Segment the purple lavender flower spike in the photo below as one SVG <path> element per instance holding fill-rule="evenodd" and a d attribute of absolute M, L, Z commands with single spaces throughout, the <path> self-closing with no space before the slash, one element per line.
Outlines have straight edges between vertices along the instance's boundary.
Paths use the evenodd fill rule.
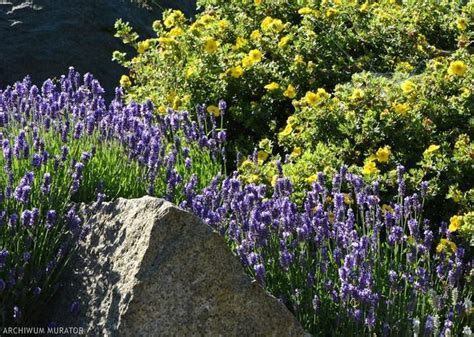
<path fill-rule="evenodd" d="M 264 285 L 265 281 L 265 268 L 263 264 L 256 264 L 254 268 L 255 268 L 255 272 L 257 281 L 262 285 Z"/>
<path fill-rule="evenodd" d="M 47 229 L 51 229 L 54 225 L 56 221 L 57 215 L 56 211 L 54 210 L 50 210 L 47 212 L 46 219 L 46 227 Z"/>

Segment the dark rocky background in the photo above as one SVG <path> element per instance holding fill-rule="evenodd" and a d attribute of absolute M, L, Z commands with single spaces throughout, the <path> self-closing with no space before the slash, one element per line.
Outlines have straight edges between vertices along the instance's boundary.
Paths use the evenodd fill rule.
<path fill-rule="evenodd" d="M 40 84 L 47 78 L 57 77 L 67 72 L 68 66 L 73 66 L 82 73 L 91 72 L 99 79 L 110 97 L 118 83 L 120 76 L 126 71 L 110 59 L 114 50 L 126 50 L 129 54 L 134 52 L 125 48 L 121 41 L 114 37 L 114 22 L 119 18 L 129 21 L 142 38 L 153 37 L 152 22 L 156 19 L 161 19 L 162 10 L 168 8 L 181 9 L 187 16 L 192 15 L 196 7 L 195 0 L 148 0 L 147 6 L 128 0 L 0 0 L 0 90 L 29 74 L 35 84 Z"/>

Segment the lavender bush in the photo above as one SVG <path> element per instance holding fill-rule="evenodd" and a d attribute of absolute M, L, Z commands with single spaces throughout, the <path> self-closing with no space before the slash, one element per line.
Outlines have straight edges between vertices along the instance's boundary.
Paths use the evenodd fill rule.
<path fill-rule="evenodd" d="M 332 181 L 332 187 L 328 189 L 323 174 L 319 174 L 301 208 L 291 201 L 292 185 L 288 178 L 283 177 L 281 165 L 277 164 L 280 175 L 270 196 L 264 185 L 244 185 L 235 177 L 217 178 L 200 194 L 195 192 L 193 179 L 186 187 L 186 200 L 180 205 L 194 212 L 226 237 L 230 245 L 251 274 L 272 293 L 283 301 L 295 313 L 306 329 L 316 335 L 346 335 L 419 336 L 451 336 L 470 333 L 472 322 L 472 261 L 464 262 L 465 249 L 455 245 L 445 223 L 441 223 L 436 233 L 431 230 L 428 222 L 423 220 L 423 201 L 428 185 L 423 183 L 418 194 L 406 195 L 403 166 L 398 167 L 399 192 L 396 200 L 388 204 L 382 204 L 379 196 L 378 181 L 368 187 L 359 176 L 348 173 L 344 165 Z"/>
<path fill-rule="evenodd" d="M 2 145 L 0 184 L 0 326 L 25 325 L 34 323 L 42 309 L 54 293 L 77 241 L 87 233 L 88 226 L 75 205 L 79 202 L 96 201 L 98 206 L 105 199 L 121 197 L 139 197 L 147 194 L 160 196 L 175 202 L 182 200 L 181 186 L 193 175 L 197 188 L 207 185 L 221 169 L 226 135 L 224 130 L 219 130 L 214 116 L 208 116 L 201 107 L 192 121 L 188 113 L 168 110 L 165 115 L 156 114 L 151 103 L 139 104 L 135 103 L 123 104 L 121 88 L 116 88 L 115 97 L 108 108 L 102 96 L 104 92 L 98 81 L 89 74 L 81 77 L 72 67 L 67 76 L 62 76 L 58 82 L 47 80 L 40 89 L 30 83 L 28 78 L 0 92 L 0 141 Z M 222 102 L 221 113 L 226 108 Z"/>

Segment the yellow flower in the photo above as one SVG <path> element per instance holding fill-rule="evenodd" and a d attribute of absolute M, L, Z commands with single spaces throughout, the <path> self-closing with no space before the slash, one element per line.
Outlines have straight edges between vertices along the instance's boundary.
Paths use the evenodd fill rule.
<path fill-rule="evenodd" d="M 220 110 L 217 106 L 213 105 L 211 105 L 207 107 L 207 111 L 208 113 L 212 113 L 215 117 L 219 117 L 220 115 Z"/>
<path fill-rule="evenodd" d="M 279 19 L 273 19 L 273 20 L 270 25 L 270 29 L 274 31 L 279 33 L 280 32 L 284 29 L 284 25 L 282 21 Z"/>
<path fill-rule="evenodd" d="M 467 68 L 466 64 L 462 61 L 454 61 L 450 63 L 448 70 L 448 74 L 453 75 L 462 76 L 466 72 Z"/>
<path fill-rule="evenodd" d="M 428 155 L 435 152 L 440 149 L 440 145 L 437 145 L 433 144 L 431 145 L 424 151 L 424 155 Z"/>
<path fill-rule="evenodd" d="M 416 87 L 415 83 L 409 80 L 405 80 L 401 85 L 401 88 L 404 93 L 407 94 L 408 94 L 414 91 Z"/>
<path fill-rule="evenodd" d="M 169 16 L 165 18 L 164 23 L 167 28 L 171 28 L 174 24 L 174 17 L 171 15 L 169 15 Z"/>
<path fill-rule="evenodd" d="M 164 25 L 168 28 L 171 28 L 177 24 L 183 21 L 184 21 L 185 17 L 183 13 L 182 12 L 178 10 L 174 10 L 166 17 L 164 21 Z"/>
<path fill-rule="evenodd" d="M 207 14 L 206 14 L 202 16 L 201 16 L 198 21 L 204 25 L 207 25 L 215 21 L 215 17 L 211 15 Z"/>
<path fill-rule="evenodd" d="M 352 93 L 352 94 L 349 98 L 352 100 L 358 100 L 364 97 L 365 94 L 363 90 L 359 88 L 355 88 Z"/>
<path fill-rule="evenodd" d="M 198 32 L 204 28 L 206 26 L 199 20 L 191 24 L 190 28 L 189 26 L 189 31 L 198 31 Z"/>
<path fill-rule="evenodd" d="M 322 100 L 328 97 L 328 93 L 322 88 L 317 89 L 317 93 L 311 92 L 313 91 L 308 91 L 305 96 L 305 102 L 311 106 L 314 106 Z"/>
<path fill-rule="evenodd" d="M 304 7 L 300 9 L 299 8 L 298 13 L 301 15 L 309 15 L 313 13 L 314 11 L 314 10 L 308 7 Z"/>
<path fill-rule="evenodd" d="M 339 12 L 338 10 L 333 8 L 329 8 L 326 12 L 326 15 L 329 19 L 330 18 L 337 15 Z"/>
<path fill-rule="evenodd" d="M 120 79 L 120 86 L 124 88 L 130 87 L 132 84 L 130 78 L 126 75 L 122 75 Z"/>
<path fill-rule="evenodd" d="M 391 154 L 390 147 L 388 146 L 384 146 L 383 148 L 379 148 L 376 153 L 376 157 L 377 159 L 380 163 L 384 163 L 388 162 L 389 158 Z"/>
<path fill-rule="evenodd" d="M 269 156 L 269 154 L 267 152 L 260 150 L 257 155 L 258 157 L 258 161 L 260 162 L 264 162 Z"/>
<path fill-rule="evenodd" d="M 255 30 L 250 34 L 250 38 L 253 40 L 259 40 L 261 38 L 261 34 L 259 30 Z"/>
<path fill-rule="evenodd" d="M 269 29 L 272 22 L 273 22 L 273 18 L 269 16 L 268 16 L 264 18 L 261 23 L 261 29 L 265 31 Z"/>
<path fill-rule="evenodd" d="M 253 64 L 253 63 L 249 56 L 245 56 L 242 60 L 242 65 L 244 68 L 248 68 L 252 66 Z"/>
<path fill-rule="evenodd" d="M 215 53 L 218 47 L 218 43 L 214 38 L 210 37 L 206 37 L 204 41 L 204 47 L 207 53 L 211 54 Z"/>
<path fill-rule="evenodd" d="M 302 151 L 301 147 L 295 147 L 292 152 L 291 155 L 293 157 L 299 157 L 301 155 Z"/>
<path fill-rule="evenodd" d="M 448 228 L 450 232 L 454 232 L 458 230 L 463 224 L 463 216 L 455 215 L 450 218 L 450 223 L 449 228 Z"/>
<path fill-rule="evenodd" d="M 283 37 L 282 37 L 279 42 L 278 45 L 279 48 L 283 48 L 291 41 L 292 37 L 291 35 L 287 35 Z"/>
<path fill-rule="evenodd" d="M 295 56 L 294 61 L 295 63 L 299 64 L 303 64 L 305 63 L 304 60 L 303 56 L 298 54 L 298 55 Z"/>
<path fill-rule="evenodd" d="M 360 12 L 367 12 L 369 7 L 369 3 L 367 1 L 363 3 L 360 7 Z"/>
<path fill-rule="evenodd" d="M 442 241 L 449 241 L 445 239 L 441 239 L 441 240 L 437 246 L 436 249 L 437 252 L 440 253 L 445 250 L 446 250 L 446 243 Z"/>
<path fill-rule="evenodd" d="M 230 27 L 230 22 L 228 20 L 224 19 L 218 22 L 218 25 L 221 30 L 225 30 Z"/>
<path fill-rule="evenodd" d="M 267 31 L 271 30 L 275 32 L 279 32 L 283 30 L 284 29 L 284 25 L 282 21 L 279 19 L 275 19 L 269 16 L 265 17 L 261 24 L 261 28 L 263 31 Z"/>
<path fill-rule="evenodd" d="M 441 239 L 439 244 L 437 245 L 436 250 L 439 254 L 440 253 L 446 250 L 450 250 L 451 252 L 455 252 L 457 249 L 457 247 L 455 243 L 449 240 L 445 239 Z"/>
<path fill-rule="evenodd" d="M 235 45 L 232 46 L 233 51 L 234 50 L 237 50 L 241 48 L 246 45 L 248 41 L 244 38 L 239 36 L 236 40 Z"/>
<path fill-rule="evenodd" d="M 263 56 L 260 50 L 256 49 L 249 51 L 249 56 L 253 62 L 259 62 L 261 61 Z"/>
<path fill-rule="evenodd" d="M 263 0 L 254 0 L 255 5 L 259 6 L 260 5 L 263 3 Z"/>
<path fill-rule="evenodd" d="M 279 89 L 279 84 L 275 82 L 271 82 L 271 83 L 266 85 L 264 88 L 269 91 L 273 91 Z"/>
<path fill-rule="evenodd" d="M 183 31 L 180 27 L 176 27 L 172 29 L 171 29 L 169 33 L 168 32 L 169 36 L 173 37 L 177 37 L 181 36 L 184 32 Z"/>
<path fill-rule="evenodd" d="M 456 22 L 456 26 L 459 30 L 464 31 L 468 27 L 468 23 L 466 19 L 461 17 L 462 18 L 458 18 Z"/>
<path fill-rule="evenodd" d="M 167 113 L 167 110 L 165 106 L 163 105 L 161 105 L 160 107 L 159 105 L 158 112 L 163 115 Z"/>
<path fill-rule="evenodd" d="M 395 111 L 396 112 L 402 115 L 404 115 L 409 111 L 410 107 L 407 103 L 394 103 L 392 106 Z"/>
<path fill-rule="evenodd" d="M 293 127 L 289 124 L 287 124 L 284 130 L 281 132 L 279 134 L 280 137 L 285 137 L 291 134 L 293 130 Z"/>
<path fill-rule="evenodd" d="M 150 41 L 148 39 L 143 41 L 142 41 L 138 43 L 138 47 L 137 50 L 139 54 L 140 54 L 144 53 L 148 48 L 149 50 L 150 45 Z"/>
<path fill-rule="evenodd" d="M 242 60 L 242 63 L 244 67 L 249 67 L 261 61 L 263 57 L 262 53 L 257 49 L 253 49 L 255 50 L 251 50 L 247 56 Z"/>
<path fill-rule="evenodd" d="M 252 184 L 252 183 L 254 184 L 258 183 L 259 179 L 259 176 L 255 174 L 251 174 L 248 178 L 248 182 Z"/>
<path fill-rule="evenodd" d="M 295 97 L 296 95 L 296 90 L 294 86 L 290 84 L 289 84 L 287 88 L 284 92 L 283 95 L 291 99 Z"/>
<path fill-rule="evenodd" d="M 316 174 L 310 176 L 306 179 L 307 183 L 311 184 L 316 181 L 317 181 L 318 178 Z"/>
<path fill-rule="evenodd" d="M 243 68 L 240 66 L 231 67 L 229 71 L 231 76 L 235 78 L 238 78 L 242 76 L 244 72 Z"/>
<path fill-rule="evenodd" d="M 271 183 L 272 187 L 275 187 L 278 179 L 280 177 L 276 174 L 274 175 L 273 176 L 271 180 Z"/>
<path fill-rule="evenodd" d="M 254 164 L 252 160 L 246 159 L 248 160 L 245 160 L 241 163 L 240 168 L 244 170 L 251 168 Z"/>
<path fill-rule="evenodd" d="M 175 39 L 166 37 L 160 37 L 159 39 L 158 37 L 158 42 L 163 45 L 167 45 L 171 44 L 175 42 Z"/>
<path fill-rule="evenodd" d="M 364 175 L 369 175 L 377 173 L 379 171 L 376 166 L 376 163 L 373 161 L 368 161 L 364 166 L 362 171 Z"/>
<path fill-rule="evenodd" d="M 312 106 L 316 105 L 318 103 L 318 99 L 316 94 L 314 92 L 310 91 L 308 91 L 305 96 L 305 99 L 306 103 Z"/>

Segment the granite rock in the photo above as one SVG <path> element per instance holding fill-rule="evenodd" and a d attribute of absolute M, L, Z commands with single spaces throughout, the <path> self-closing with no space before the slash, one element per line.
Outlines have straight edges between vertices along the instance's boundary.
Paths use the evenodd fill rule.
<path fill-rule="evenodd" d="M 285 306 L 246 275 L 239 261 L 231 252 L 221 236 L 193 215 L 176 207 L 170 203 L 156 198 L 144 197 L 139 199 L 121 199 L 107 204 L 90 219 L 91 231 L 77 253 L 73 263 L 74 269 L 64 287 L 58 294 L 52 305 L 55 309 L 52 318 L 60 326 L 84 327 L 87 335 L 117 336 L 305 336 L 303 328 Z M 73 315 L 69 309 L 74 300 L 79 302 L 78 312 Z"/>

